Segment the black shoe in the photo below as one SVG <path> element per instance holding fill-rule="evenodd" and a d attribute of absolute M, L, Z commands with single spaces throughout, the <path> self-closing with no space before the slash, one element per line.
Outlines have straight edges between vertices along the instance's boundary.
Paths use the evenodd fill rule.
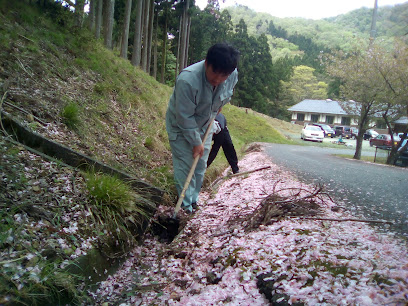
<path fill-rule="evenodd" d="M 193 214 L 194 209 L 195 208 L 191 206 L 193 205 L 185 206 L 184 204 L 183 202 L 181 207 L 184 212 L 189 215 Z"/>
<path fill-rule="evenodd" d="M 183 208 L 183 211 L 188 215 L 192 215 L 194 212 L 194 210 L 190 210 L 185 208 Z"/>
<path fill-rule="evenodd" d="M 239 173 L 239 170 L 235 170 L 237 171 L 233 171 L 233 174 L 235 174 Z"/>
<path fill-rule="evenodd" d="M 198 206 L 196 202 L 192 203 L 191 205 L 193 209 L 193 210 L 197 210 L 198 208 Z"/>

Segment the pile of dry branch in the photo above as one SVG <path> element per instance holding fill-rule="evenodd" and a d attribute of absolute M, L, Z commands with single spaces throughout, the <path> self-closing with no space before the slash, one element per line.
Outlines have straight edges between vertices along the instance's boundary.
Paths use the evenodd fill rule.
<path fill-rule="evenodd" d="M 290 217 L 312 217 L 321 214 L 321 206 L 325 204 L 330 198 L 324 191 L 323 186 L 316 186 L 311 190 L 300 188 L 285 188 L 277 189 L 279 182 L 277 182 L 273 188 L 273 192 L 265 197 L 254 210 L 250 213 L 241 212 L 230 218 L 229 222 L 231 225 L 239 223 L 244 224 L 247 230 L 251 230 L 257 228 L 261 225 L 269 225 L 280 220 L 280 219 Z"/>

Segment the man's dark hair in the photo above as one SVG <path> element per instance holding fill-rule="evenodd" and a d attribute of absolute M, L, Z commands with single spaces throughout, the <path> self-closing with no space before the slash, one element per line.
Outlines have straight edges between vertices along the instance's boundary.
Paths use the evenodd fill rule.
<path fill-rule="evenodd" d="M 214 72 L 217 73 L 230 74 L 234 71 L 237 66 L 239 57 L 239 51 L 230 45 L 225 43 L 218 43 L 209 48 L 206 58 L 207 65 L 211 65 Z"/>

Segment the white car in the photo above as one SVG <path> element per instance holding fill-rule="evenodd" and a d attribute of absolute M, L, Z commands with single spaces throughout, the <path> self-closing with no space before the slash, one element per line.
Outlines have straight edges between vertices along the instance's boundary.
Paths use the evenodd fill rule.
<path fill-rule="evenodd" d="M 319 127 L 311 125 L 308 125 L 304 127 L 301 132 L 301 139 L 306 140 L 310 140 L 314 141 L 323 142 L 324 136 L 324 132 Z"/>

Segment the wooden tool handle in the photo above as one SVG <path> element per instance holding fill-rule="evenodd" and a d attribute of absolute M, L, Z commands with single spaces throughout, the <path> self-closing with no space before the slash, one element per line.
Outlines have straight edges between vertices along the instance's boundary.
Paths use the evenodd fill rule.
<path fill-rule="evenodd" d="M 197 155 L 194 160 L 186 180 L 182 191 L 180 195 L 177 203 L 175 209 L 173 218 L 174 217 L 175 219 L 181 207 L 182 202 L 185 196 L 185 193 L 187 189 L 188 188 L 198 162 L 200 158 L 200 155 Z M 213 117 L 207 127 L 206 131 L 202 140 L 204 146 L 207 139 L 213 124 L 215 117 Z"/>

